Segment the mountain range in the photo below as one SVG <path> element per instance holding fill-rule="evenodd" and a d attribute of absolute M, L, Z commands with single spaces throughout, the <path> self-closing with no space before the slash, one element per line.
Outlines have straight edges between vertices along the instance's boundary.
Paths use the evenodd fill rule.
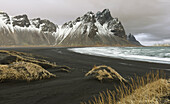
<path fill-rule="evenodd" d="M 134 36 L 130 34 L 131 35 L 126 35 L 125 29 L 124 28 L 122 24 L 119 20 L 118 18 L 114 18 L 112 17 L 110 12 L 108 9 L 104 9 L 101 13 L 100 11 L 95 14 L 92 12 L 88 12 L 82 16 L 72 21 L 67 22 L 60 26 L 55 24 L 47 19 L 43 19 L 39 18 L 29 19 L 27 15 L 10 16 L 6 13 L 4 12 L 0 12 L 0 45 L 32 45 L 45 45 L 66 46 L 118 46 L 130 46 L 134 45 L 137 46 L 141 46 L 140 42 L 136 40 Z"/>

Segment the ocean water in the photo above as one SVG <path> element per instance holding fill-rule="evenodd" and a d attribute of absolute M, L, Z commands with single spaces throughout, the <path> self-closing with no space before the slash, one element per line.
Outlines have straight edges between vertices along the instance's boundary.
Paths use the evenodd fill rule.
<path fill-rule="evenodd" d="M 152 62 L 157 63 L 170 64 L 170 47 L 86 47 L 84 48 L 69 48 L 69 50 L 79 53 L 84 54 L 94 55 L 97 56 L 110 57 L 123 59 L 134 60 L 141 61 Z"/>

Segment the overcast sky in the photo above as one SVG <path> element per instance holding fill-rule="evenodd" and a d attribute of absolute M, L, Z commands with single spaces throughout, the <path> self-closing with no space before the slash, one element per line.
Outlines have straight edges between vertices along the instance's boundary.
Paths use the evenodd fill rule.
<path fill-rule="evenodd" d="M 57 24 L 60 25 L 68 21 L 73 20 L 89 11 L 92 11 L 96 13 L 97 11 L 101 11 L 106 8 L 110 9 L 111 13 L 113 17 L 118 17 L 119 19 L 122 23 L 123 24 L 127 34 L 130 33 L 134 34 L 139 41 L 141 41 L 142 44 L 147 45 L 151 45 L 157 43 L 170 43 L 170 0 L 0 0 L 0 11 L 2 11 L 6 12 L 10 15 L 27 14 L 29 18 L 39 17 L 48 19 Z"/>

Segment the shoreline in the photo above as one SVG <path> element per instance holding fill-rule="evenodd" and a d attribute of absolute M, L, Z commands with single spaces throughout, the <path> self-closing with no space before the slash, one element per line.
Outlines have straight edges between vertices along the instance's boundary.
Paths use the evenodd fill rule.
<path fill-rule="evenodd" d="M 137 47 L 124 47 L 126 48 L 118 47 L 108 47 L 108 50 L 105 49 L 107 47 L 84 47 L 82 48 L 69 48 L 68 50 L 78 53 L 83 54 L 89 55 L 102 57 L 113 58 L 125 60 L 128 60 L 143 62 L 156 63 L 161 64 L 170 65 L 170 59 L 169 61 L 168 57 L 157 57 L 153 55 L 153 56 L 138 54 L 137 55 L 135 54 L 128 53 L 128 51 L 125 51 L 129 54 L 124 54 L 125 52 L 121 54 L 121 51 L 118 51 L 122 49 L 124 52 L 124 50 L 128 50 L 129 49 L 125 49 L 128 48 L 130 48 L 129 52 L 133 51 L 134 48 L 136 49 L 137 48 L 138 50 L 137 51 L 145 52 L 140 50 L 144 50 L 148 48 L 149 47 L 143 47 L 138 49 Z M 158 48 L 158 49 L 162 47 L 155 47 L 153 48 Z M 116 51 L 120 53 L 118 54 L 113 52 L 117 52 Z M 108 51 L 110 52 L 108 54 L 107 50 Z M 118 50 L 116 49 L 114 48 L 118 48 Z M 114 51 L 112 51 L 113 49 Z"/>
<path fill-rule="evenodd" d="M 92 78 L 88 78 L 84 77 L 85 73 L 86 73 L 95 65 L 107 65 L 113 68 L 121 75 L 125 78 L 127 79 L 134 76 L 134 74 L 141 76 L 145 75 L 148 72 L 159 69 L 170 69 L 169 65 L 153 63 L 136 61 L 119 59 L 113 58 L 94 56 L 83 54 L 76 53 L 68 50 L 67 51 L 67 48 L 45 47 L 31 47 L 33 48 L 27 47 L 23 48 L 19 47 L 20 48 L 0 48 L 2 50 L 12 50 L 29 53 L 45 57 L 47 57 L 47 60 L 51 62 L 56 62 L 57 65 L 66 65 L 72 68 L 70 73 L 56 72 L 55 69 L 47 69 L 48 71 L 53 73 L 57 75 L 57 78 L 53 78 L 44 80 L 29 82 L 14 82 L 8 83 L 10 82 L 5 82 L 0 84 L 0 103 L 6 103 L 11 104 L 15 103 L 20 104 L 26 103 L 24 104 L 44 104 L 48 103 L 53 104 L 78 104 L 82 101 L 86 101 L 92 98 L 93 98 L 94 95 L 98 95 L 98 93 L 102 91 L 106 91 L 107 89 L 112 90 L 115 83 L 114 82 L 110 83 L 106 82 L 105 83 L 101 83 L 98 81 Z M 170 73 L 170 72 L 165 70 L 165 71 L 168 77 Z"/>

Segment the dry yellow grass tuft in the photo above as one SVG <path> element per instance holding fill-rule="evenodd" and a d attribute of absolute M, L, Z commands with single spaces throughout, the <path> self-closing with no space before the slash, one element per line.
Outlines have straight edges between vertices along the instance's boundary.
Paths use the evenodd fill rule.
<path fill-rule="evenodd" d="M 66 66 L 64 66 L 56 65 L 56 63 L 52 63 L 43 59 L 38 59 L 41 57 L 39 56 L 35 56 L 31 54 L 20 52 L 14 51 L 0 50 L 0 82 L 7 80 L 25 80 L 29 81 L 34 80 L 40 80 L 46 78 L 56 77 L 57 76 L 51 73 L 44 69 L 49 68 L 55 68 L 57 72 L 58 71 L 70 72 L 70 68 Z M 39 58 L 34 58 L 37 57 Z"/>
<path fill-rule="evenodd" d="M 66 66 L 60 66 L 50 62 L 43 59 L 35 58 L 40 56 L 35 56 L 31 54 L 20 52 L 14 51 L 0 50 L 0 62 L 4 65 L 0 65 L 0 80 L 1 82 L 7 80 L 25 80 L 29 81 L 34 80 L 40 80 L 46 78 L 56 77 L 57 76 L 53 74 L 44 69 L 45 68 L 55 68 L 57 72 L 58 71 L 61 71 L 70 72 L 70 68 Z"/>
<path fill-rule="evenodd" d="M 7 61 L 8 61 L 9 64 L 13 62 L 24 61 L 24 62 L 28 62 L 40 65 L 41 66 L 44 68 L 57 68 L 55 69 L 67 72 L 71 72 L 70 71 L 71 68 L 67 66 L 56 65 L 56 63 L 52 63 L 48 61 L 43 59 L 35 58 L 35 55 L 33 55 L 29 53 L 20 52 L 14 51 L 0 50 L 0 54 L 4 55 L 2 54 L 10 55 L 6 58 L 9 58 L 4 60 Z M 38 57 L 40 57 L 39 55 Z"/>
<path fill-rule="evenodd" d="M 34 58 L 32 54 L 21 52 L 14 51 L 0 50 L 0 53 L 3 53 L 14 57 L 11 58 L 16 58 L 12 61 L 22 61 L 29 62 L 41 65 L 45 67 L 54 67 L 58 66 L 54 63 L 51 63 L 47 61 L 42 59 L 38 59 Z"/>
<path fill-rule="evenodd" d="M 0 80 L 1 82 L 5 80 L 25 80 L 29 81 L 34 80 L 38 80 L 52 77 L 56 77 L 57 76 L 49 72 L 40 66 L 36 64 L 28 62 L 21 61 L 19 62 L 15 62 L 11 64 L 7 65 L 0 65 Z"/>
<path fill-rule="evenodd" d="M 170 92 L 170 83 L 166 78 L 165 80 L 166 76 L 167 75 L 160 73 L 158 70 L 157 73 L 151 72 L 142 77 L 136 76 L 136 78 L 131 78 L 131 80 L 129 84 L 127 85 L 123 83 L 121 83 L 121 85 L 117 87 L 115 87 L 115 91 L 111 91 L 109 90 L 106 92 L 101 92 L 97 99 L 95 96 L 94 99 L 90 101 L 88 101 L 88 104 L 170 104 L 170 98 L 169 100 Z M 87 104 L 86 102 L 82 102 L 81 104 Z"/>
<path fill-rule="evenodd" d="M 126 97 L 122 99 L 116 104 L 170 104 L 170 99 L 163 99 L 163 97 L 167 97 L 170 96 L 170 83 L 169 85 L 168 80 L 162 79 L 160 79 L 154 82 L 150 83 L 149 83 L 145 86 L 142 87 L 135 90 L 134 93 L 128 96 L 124 96 Z"/>
<path fill-rule="evenodd" d="M 118 80 L 122 82 L 127 82 L 127 80 L 126 80 L 118 73 L 112 68 L 108 66 L 104 65 L 99 65 L 101 66 L 94 66 L 89 72 L 84 75 L 86 76 L 93 75 L 93 77 L 94 77 L 101 81 L 104 79 L 109 79 L 114 80 L 114 79 Z"/>

